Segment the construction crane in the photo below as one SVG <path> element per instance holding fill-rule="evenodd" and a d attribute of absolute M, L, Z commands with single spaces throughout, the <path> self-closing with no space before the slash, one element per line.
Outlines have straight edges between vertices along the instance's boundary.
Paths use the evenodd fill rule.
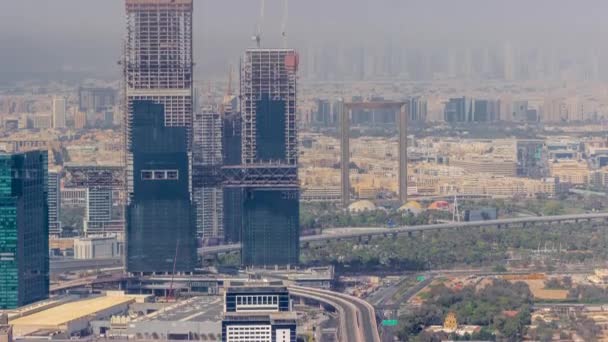
<path fill-rule="evenodd" d="M 261 42 L 262 26 L 264 18 L 265 8 L 265 0 L 261 0 L 260 7 L 260 14 L 257 25 L 255 34 L 252 38 L 256 43 L 257 48 L 261 48 Z"/>
<path fill-rule="evenodd" d="M 173 262 L 173 267 L 170 285 L 169 290 L 166 294 L 165 299 L 166 302 L 168 302 L 169 298 L 172 294 L 173 290 L 174 279 L 176 271 L 177 260 L 179 248 L 179 244 L 180 240 L 179 237 L 176 242 L 175 254 Z M 175 296 L 172 297 L 175 298 Z"/>
<path fill-rule="evenodd" d="M 282 23 L 281 32 L 283 47 L 285 50 L 287 47 L 287 32 L 288 14 L 288 10 L 289 0 L 284 0 L 283 17 Z"/>

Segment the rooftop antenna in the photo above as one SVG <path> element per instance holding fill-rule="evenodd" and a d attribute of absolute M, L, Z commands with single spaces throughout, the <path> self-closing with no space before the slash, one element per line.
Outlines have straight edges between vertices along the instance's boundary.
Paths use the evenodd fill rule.
<path fill-rule="evenodd" d="M 257 25 L 255 34 L 252 38 L 256 43 L 257 48 L 261 47 L 262 22 L 263 24 L 265 9 L 265 0 L 261 0 L 260 7 L 260 14 Z"/>
<path fill-rule="evenodd" d="M 281 32 L 283 47 L 285 50 L 287 47 L 287 33 L 286 28 L 287 30 L 288 16 L 289 12 L 288 10 L 289 0 L 284 0 L 284 6 L 283 19 L 282 23 Z"/>

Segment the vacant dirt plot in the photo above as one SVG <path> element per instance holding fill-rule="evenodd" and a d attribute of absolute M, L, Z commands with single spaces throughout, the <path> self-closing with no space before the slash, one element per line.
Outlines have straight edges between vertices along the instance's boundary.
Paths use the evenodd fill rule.
<path fill-rule="evenodd" d="M 529 287 L 535 298 L 539 299 L 554 300 L 561 300 L 567 298 L 568 290 L 554 289 L 545 289 L 545 280 L 518 280 L 525 282 Z"/>

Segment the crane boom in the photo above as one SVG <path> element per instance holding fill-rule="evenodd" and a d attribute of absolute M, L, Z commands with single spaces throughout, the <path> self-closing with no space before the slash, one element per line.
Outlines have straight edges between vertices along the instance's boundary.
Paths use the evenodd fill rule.
<path fill-rule="evenodd" d="M 283 17 L 282 21 L 281 34 L 282 38 L 283 48 L 287 48 L 287 26 L 288 22 L 289 6 L 289 0 L 284 0 Z"/>
<path fill-rule="evenodd" d="M 256 32 L 252 39 L 256 41 L 257 48 L 261 48 L 261 43 L 262 27 L 264 18 L 265 10 L 265 0 L 261 0 L 260 5 L 260 13 L 256 29 Z"/>

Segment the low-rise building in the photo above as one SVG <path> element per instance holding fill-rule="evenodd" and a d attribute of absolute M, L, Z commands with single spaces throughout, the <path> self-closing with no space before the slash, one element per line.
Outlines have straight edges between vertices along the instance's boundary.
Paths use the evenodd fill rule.
<path fill-rule="evenodd" d="M 276 282 L 232 282 L 227 286 L 225 294 L 225 310 L 222 322 L 222 341 L 226 342 L 249 341 L 280 342 L 296 342 L 297 315 L 293 312 L 287 288 L 280 280 Z"/>
<path fill-rule="evenodd" d="M 85 238 L 79 238 L 74 240 L 74 259 L 106 259 L 118 257 L 122 255 L 122 243 L 118 241 L 116 237 L 89 237 Z"/>

